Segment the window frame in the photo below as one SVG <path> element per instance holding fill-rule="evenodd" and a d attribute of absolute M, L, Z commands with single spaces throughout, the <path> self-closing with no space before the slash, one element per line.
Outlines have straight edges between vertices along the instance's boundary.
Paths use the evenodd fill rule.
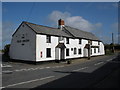
<path fill-rule="evenodd" d="M 94 48 L 94 53 L 96 53 L 96 48 Z"/>
<path fill-rule="evenodd" d="M 82 39 L 79 39 L 79 44 L 82 44 Z"/>
<path fill-rule="evenodd" d="M 74 48 L 74 55 L 77 54 L 77 48 Z"/>
<path fill-rule="evenodd" d="M 69 56 L 69 48 L 66 48 L 66 56 Z"/>
<path fill-rule="evenodd" d="M 80 47 L 78 50 L 78 54 L 82 54 L 82 49 Z"/>
<path fill-rule="evenodd" d="M 46 48 L 46 58 L 50 58 L 51 56 L 51 48 Z M 48 53 L 48 51 L 49 51 L 49 52 Z"/>
<path fill-rule="evenodd" d="M 46 43 L 51 43 L 51 36 L 50 35 L 46 35 Z"/>
<path fill-rule="evenodd" d="M 69 44 L 69 38 L 67 36 L 66 40 L 66 44 Z"/>
<path fill-rule="evenodd" d="M 98 45 L 100 45 L 100 42 L 98 40 Z"/>

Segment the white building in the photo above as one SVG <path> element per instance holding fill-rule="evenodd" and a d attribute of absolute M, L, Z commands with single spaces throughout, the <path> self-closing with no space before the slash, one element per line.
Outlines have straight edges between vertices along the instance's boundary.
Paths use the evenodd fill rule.
<path fill-rule="evenodd" d="M 96 36 L 89 32 L 87 32 L 64 25 L 64 21 L 60 19 L 58 22 L 58 28 L 55 28 L 39 25 L 27 22 L 22 22 L 21 25 L 20 25 L 12 36 L 12 39 L 10 49 L 10 53 L 9 51 L 10 57 L 11 59 L 28 61 L 32 61 L 36 62 L 43 61 L 56 60 L 60 60 L 76 58 L 84 57 L 88 57 L 88 55 L 92 56 L 103 55 L 105 54 L 104 49 L 104 45 Z M 90 54 L 88 53 L 90 50 Z M 91 46 L 90 47 L 90 48 L 87 47 Z"/>

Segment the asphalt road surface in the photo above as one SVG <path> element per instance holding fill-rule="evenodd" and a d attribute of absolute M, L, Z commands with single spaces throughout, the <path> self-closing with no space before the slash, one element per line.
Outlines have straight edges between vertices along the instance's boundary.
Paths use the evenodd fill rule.
<path fill-rule="evenodd" d="M 118 54 L 113 55 L 105 56 L 92 57 L 91 60 L 84 59 L 75 60 L 74 59 L 72 64 L 66 64 L 66 62 L 64 62 L 57 64 L 53 63 L 47 64 L 38 65 L 34 65 L 19 63 L 13 63 L 15 62 L 9 63 L 4 63 L 4 65 L 0 66 L 3 68 L 2 75 L 2 87 L 0 87 L 4 89 L 17 88 L 23 88 L 27 90 L 27 89 L 46 88 L 98 88 L 100 87 L 105 88 L 104 87 L 105 85 L 102 87 L 102 84 L 99 84 L 107 78 L 115 71 L 120 69 L 119 67 L 120 63 L 119 58 L 120 58 L 120 54 L 116 53 Z M 118 88 L 119 86 L 119 81 L 117 81 L 117 83 L 112 82 L 113 88 Z M 116 79 L 119 75 L 116 74 L 117 75 Z M 106 82 L 106 86 L 107 84 L 109 82 Z M 109 84 L 108 87 L 109 89 Z M 80 61 L 82 60 L 82 62 Z"/>

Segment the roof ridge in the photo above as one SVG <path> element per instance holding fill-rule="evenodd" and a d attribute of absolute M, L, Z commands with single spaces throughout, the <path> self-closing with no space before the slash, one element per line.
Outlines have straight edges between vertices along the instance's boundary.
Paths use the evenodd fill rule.
<path fill-rule="evenodd" d="M 73 27 L 65 25 L 65 26 L 78 30 L 82 31 L 86 33 L 87 32 L 87 33 L 91 33 L 92 32 L 88 32 L 80 29 Z"/>
<path fill-rule="evenodd" d="M 58 29 L 58 28 L 47 26 L 37 24 L 25 21 L 23 21 L 23 23 L 35 25 L 45 27 L 54 29 Z"/>

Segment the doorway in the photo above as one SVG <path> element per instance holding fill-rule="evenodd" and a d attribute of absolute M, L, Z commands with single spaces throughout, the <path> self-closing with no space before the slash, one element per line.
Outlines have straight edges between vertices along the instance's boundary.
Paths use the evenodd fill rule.
<path fill-rule="evenodd" d="M 64 48 L 61 48 L 60 51 L 60 60 L 64 60 L 65 58 L 65 53 L 63 52 L 65 52 Z"/>

